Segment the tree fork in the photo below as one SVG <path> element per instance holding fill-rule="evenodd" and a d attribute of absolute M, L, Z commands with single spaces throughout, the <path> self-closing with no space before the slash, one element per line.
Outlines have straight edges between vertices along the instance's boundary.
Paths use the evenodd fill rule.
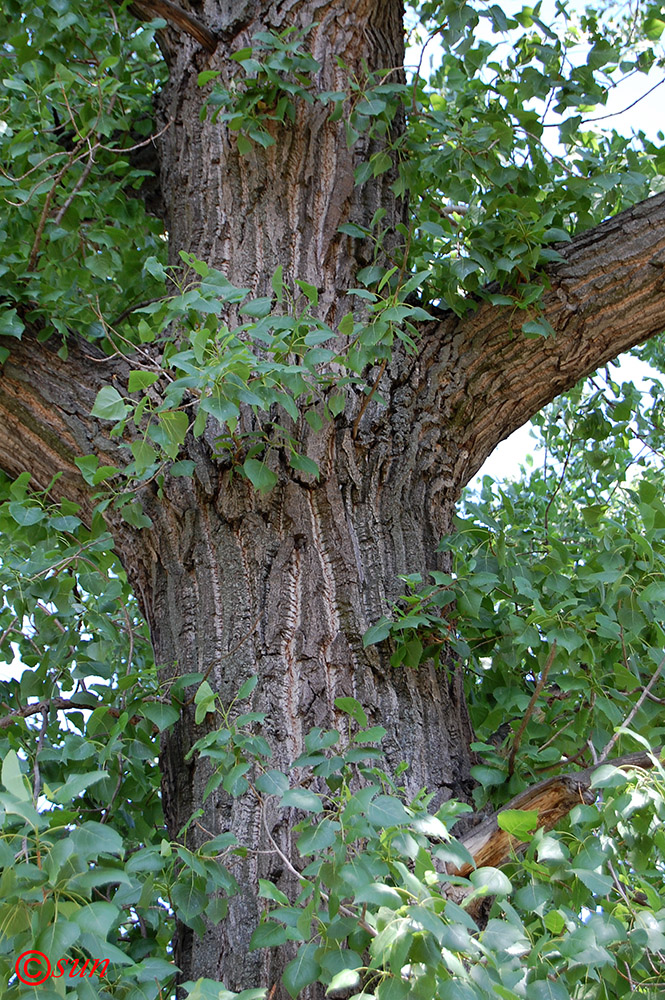
<path fill-rule="evenodd" d="M 260 675 L 252 707 L 265 712 L 278 768 L 294 758 L 310 725 L 344 725 L 333 703 L 338 695 L 354 695 L 387 730 L 386 751 L 392 766 L 406 758 L 410 790 L 426 784 L 438 799 L 470 797 L 471 733 L 459 670 L 393 670 L 388 642 L 365 650 L 361 637 L 399 594 L 397 575 L 446 568 L 436 544 L 449 529 L 459 491 L 498 442 L 550 400 L 595 367 L 665 328 L 662 261 L 665 248 L 665 195 L 643 203 L 561 247 L 562 262 L 548 268 L 543 309 L 557 336 L 526 340 L 520 330 L 525 315 L 485 304 L 462 320 L 448 313 L 423 326 L 419 355 L 411 358 L 398 346 L 381 379 L 384 408 L 373 397 L 361 413 L 362 395 L 345 412 L 306 441 L 321 470 L 320 482 L 304 481 L 276 454 L 277 488 L 263 497 L 214 457 L 214 428 L 184 448 L 196 464 L 192 480 L 167 478 L 162 497 L 149 485 L 139 495 L 155 527 L 138 531 L 111 520 L 117 548 L 148 621 L 165 688 L 182 673 L 202 673 L 227 701 L 248 674 Z M 320 316 L 333 325 L 348 309 L 346 293 L 369 250 L 337 232 L 345 221 L 367 226 L 380 207 L 391 230 L 405 218 L 405 207 L 390 190 L 390 172 L 357 189 L 353 170 L 368 154 L 367 144 L 348 150 L 342 123 L 333 123 L 321 103 L 300 107 L 291 129 L 273 122 L 275 145 L 242 157 L 230 132 L 199 117 L 205 93 L 196 83 L 199 71 L 217 68 L 228 83 L 236 66 L 228 57 L 260 30 L 315 26 L 307 37 L 320 66 L 319 89 L 346 89 L 349 72 L 400 67 L 404 58 L 400 3 L 360 0 L 352 13 L 324 0 L 270 6 L 250 0 L 232 5 L 207 0 L 205 27 L 221 40 L 212 53 L 187 35 L 164 47 L 172 76 L 160 100 L 160 115 L 174 124 L 158 139 L 161 188 L 174 262 L 181 248 L 195 254 L 256 295 L 269 294 L 272 273 L 281 264 L 287 281 L 304 280 L 320 289 Z M 9 343 L 11 354 L 0 375 L 0 464 L 11 476 L 28 470 L 42 489 L 61 471 L 55 491 L 91 508 L 91 500 L 73 459 L 94 451 L 107 464 L 121 464 L 117 445 L 90 414 L 98 388 L 111 381 L 126 392 L 127 364 L 102 358 L 95 348 L 72 336 L 66 363 L 32 333 Z M 252 850 L 239 873 L 243 887 L 226 920 L 200 940 L 181 927 L 175 953 L 185 977 L 210 976 L 235 989 L 278 984 L 284 959 L 247 950 L 260 908 L 253 889 L 258 875 L 290 888 L 292 875 L 278 865 L 270 839 L 290 858 L 293 838 L 276 813 L 266 816 L 267 832 L 256 822 L 258 814 L 216 792 L 205 802 L 203 822 L 215 834 L 229 828 Z M 174 835 L 201 803 L 209 772 L 207 763 L 186 757 L 201 732 L 188 705 L 179 724 L 162 739 L 164 810 Z"/>

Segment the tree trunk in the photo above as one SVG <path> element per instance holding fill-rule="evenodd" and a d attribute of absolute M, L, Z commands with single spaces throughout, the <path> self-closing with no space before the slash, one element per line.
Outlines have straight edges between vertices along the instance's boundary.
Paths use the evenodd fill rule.
<path fill-rule="evenodd" d="M 299 753 L 309 727 L 343 728 L 334 698 L 353 694 L 388 732 L 385 745 L 389 766 L 408 761 L 407 784 L 412 792 L 425 784 L 438 800 L 470 797 L 471 731 L 458 668 L 393 669 L 387 643 L 363 649 L 362 636 L 400 594 L 398 575 L 447 568 L 436 544 L 450 530 L 458 492 L 499 441 L 586 372 L 665 327 L 662 258 L 665 247 L 665 197 L 660 196 L 560 248 L 565 261 L 550 269 L 551 289 L 544 303 L 557 338 L 526 341 L 512 330 L 512 311 L 486 306 L 462 320 L 447 313 L 425 327 L 417 359 L 396 350 L 380 382 L 385 407 L 350 391 L 347 410 L 317 433 L 298 423 L 303 447 L 322 470 L 319 481 L 298 475 L 276 451 L 269 459 L 280 480 L 264 497 L 214 456 L 214 431 L 185 446 L 196 467 L 192 481 L 167 477 L 162 497 L 146 488 L 140 493 L 155 528 L 138 532 L 115 521 L 111 523 L 120 555 L 147 616 L 164 684 L 185 673 L 201 672 L 227 701 L 248 675 L 259 674 L 252 707 L 267 714 L 267 735 L 275 749 L 275 767 L 284 766 Z M 331 123 L 324 104 L 299 102 L 293 126 L 270 125 L 277 143 L 239 156 L 236 138 L 223 126 L 199 119 L 206 91 L 196 86 L 199 72 L 216 68 L 227 82 L 239 65 L 228 58 L 260 30 L 313 26 L 305 44 L 322 65 L 315 90 L 342 90 L 368 67 L 401 71 L 403 56 L 402 10 L 398 0 L 360 0 L 354 5 L 324 1 L 195 0 L 178 4 L 206 26 L 191 37 L 166 29 L 163 43 L 172 74 L 159 108 L 167 128 L 159 145 L 161 190 L 174 261 L 180 249 L 190 251 L 256 295 L 269 294 L 272 274 L 280 264 L 286 281 L 304 280 L 320 289 L 319 316 L 332 325 L 350 308 L 346 294 L 359 267 L 370 259 L 370 247 L 337 232 L 343 222 L 368 225 L 378 208 L 386 209 L 382 224 L 393 234 L 407 208 L 392 195 L 390 171 L 360 188 L 354 186 L 354 168 L 372 151 L 365 140 L 349 151 L 343 122 Z M 97 390 L 112 370 L 93 363 L 96 349 L 71 337 L 68 361 L 59 360 L 53 347 L 28 335 L 12 348 L 0 378 L 0 466 L 13 476 L 29 468 L 42 489 L 57 470 L 63 474 L 55 490 L 91 507 L 73 458 L 92 451 L 119 465 L 117 445 L 89 414 Z M 206 802 L 202 825 L 216 834 L 229 828 L 255 849 L 241 869 L 242 891 L 226 920 L 201 940 L 180 927 L 175 956 L 185 978 L 211 977 L 234 989 L 278 984 L 281 968 L 274 955 L 247 952 L 259 911 L 255 888 L 258 875 L 287 883 L 253 811 L 215 791 Z M 179 724 L 162 738 L 164 810 L 174 836 L 200 805 L 209 773 L 207 761 L 185 760 L 189 748 L 205 731 L 187 707 Z M 287 854 L 290 834 L 274 814 L 267 821 Z M 126 386 L 127 366 L 112 362 L 114 385 Z M 159 14 L 160 0 L 141 0 L 135 7 Z M 209 31 L 220 40 L 213 53 Z M 270 1000 L 284 996 L 279 984 Z"/>
<path fill-rule="evenodd" d="M 388 609 L 388 602 L 398 594 L 400 572 L 423 572 L 437 564 L 436 545 L 451 512 L 424 484 L 411 454 L 398 457 L 388 447 L 363 456 L 354 453 L 348 428 L 330 436 L 331 459 L 320 484 L 308 488 L 283 472 L 281 484 L 267 497 L 258 496 L 247 483 L 219 470 L 200 456 L 195 481 L 147 510 L 156 523 L 151 539 L 155 548 L 149 584 L 138 582 L 164 684 L 187 672 L 207 673 L 210 685 L 228 702 L 246 676 L 260 676 L 251 709 L 268 713 L 264 732 L 276 752 L 270 766 L 284 767 L 303 750 L 303 736 L 313 725 L 344 730 L 344 717 L 333 705 L 337 696 L 352 695 L 364 705 L 372 722 L 388 729 L 385 745 L 389 766 L 408 760 L 407 786 L 414 792 L 425 784 L 440 802 L 452 796 L 467 800 L 471 789 L 469 744 L 472 736 L 458 671 L 435 670 L 431 663 L 416 671 L 390 668 L 388 643 L 363 649 L 362 633 Z M 232 804 L 221 790 L 207 799 L 202 825 L 210 831 L 234 830 L 240 842 L 269 853 L 250 858 L 238 874 L 244 889 L 224 923 L 200 940 L 182 928 L 176 959 L 187 977 L 205 975 L 236 989 L 253 985 L 271 986 L 280 978 L 275 956 L 248 953 L 248 941 L 259 917 L 255 889 L 258 876 L 280 880 L 281 861 L 273 856 L 265 834 L 245 802 Z M 191 707 L 173 732 L 162 736 L 165 812 L 174 836 L 201 802 L 210 772 L 207 760 L 183 760 L 192 743 L 206 732 L 206 725 L 195 726 Z M 271 832 L 290 855 L 289 831 L 280 826 L 276 814 L 270 818 Z"/>
<path fill-rule="evenodd" d="M 145 508 L 154 521 L 154 562 L 139 587 L 165 682 L 190 671 L 202 672 L 227 702 L 248 675 L 259 675 L 253 708 L 267 713 L 267 735 L 275 749 L 274 765 L 284 767 L 303 750 L 303 737 L 310 727 L 339 728 L 345 724 L 333 701 L 340 695 L 354 695 L 388 731 L 385 748 L 390 766 L 409 761 L 408 784 L 413 792 L 425 784 L 439 799 L 470 797 L 471 733 L 459 671 L 393 670 L 388 647 L 363 649 L 363 632 L 386 612 L 401 588 L 396 576 L 442 566 L 436 544 L 451 527 L 452 501 L 443 498 L 436 455 L 421 452 L 412 392 L 399 386 L 406 369 L 403 360 L 389 375 L 399 405 L 388 415 L 372 406 L 372 447 L 354 440 L 351 417 L 357 415 L 363 396 L 350 399 L 348 416 L 315 435 L 307 431 L 305 446 L 322 470 L 318 484 L 309 482 L 278 462 L 279 486 L 267 497 L 258 496 L 247 482 L 212 462 L 204 442 L 198 451 L 194 483 Z M 223 271 L 231 282 L 258 295 L 270 294 L 271 276 L 280 264 L 286 284 L 302 279 L 320 290 L 318 316 L 332 325 L 351 307 L 345 293 L 372 250 L 337 232 L 343 222 L 369 226 L 378 207 L 387 211 L 382 223 L 392 238 L 407 209 L 390 191 L 391 171 L 371 185 L 354 186 L 354 169 L 373 152 L 367 139 L 348 149 L 344 121 L 331 122 L 328 106 L 299 100 L 294 124 L 269 123 L 276 144 L 240 156 L 235 133 L 199 115 L 207 90 L 196 85 L 198 72 L 218 69 L 226 86 L 239 70 L 230 57 L 259 31 L 307 28 L 306 47 L 321 64 L 315 91 L 346 89 L 349 79 L 376 69 L 394 69 L 401 79 L 404 49 L 400 0 L 361 0 L 352 8 L 318 0 L 295 4 L 233 6 L 206 3 L 206 20 L 222 39 L 212 55 L 189 40 L 170 47 L 170 81 L 159 108 L 167 128 L 159 149 L 161 186 L 173 255 L 183 248 Z M 255 892 L 258 877 L 280 878 L 275 857 L 252 854 L 239 873 L 243 890 L 224 922 L 200 940 L 181 927 L 176 957 L 185 977 L 209 976 L 234 989 L 279 984 L 281 970 L 276 955 L 248 953 L 248 942 L 260 914 Z M 163 737 L 164 807 L 174 836 L 201 802 L 209 771 L 208 761 L 183 760 L 188 748 L 206 729 L 195 726 L 189 709 L 175 732 Z M 219 791 L 207 801 L 202 825 L 213 832 L 233 828 L 240 842 L 266 852 L 270 848 L 253 812 Z M 289 830 L 276 826 L 273 833 L 290 856 Z"/>

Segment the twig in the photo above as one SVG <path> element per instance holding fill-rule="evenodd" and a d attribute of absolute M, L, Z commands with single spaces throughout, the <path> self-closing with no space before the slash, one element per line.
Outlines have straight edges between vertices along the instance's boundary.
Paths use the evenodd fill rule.
<path fill-rule="evenodd" d="M 123 773 L 122 769 L 123 763 L 123 758 L 122 754 L 119 754 L 118 759 L 118 764 L 119 770 L 117 782 L 108 804 L 105 808 L 104 813 L 100 821 L 101 825 L 107 823 L 111 815 L 111 808 L 122 786 L 123 778 Z"/>
<path fill-rule="evenodd" d="M 56 190 L 62 178 L 75 162 L 81 157 L 77 154 L 87 140 L 83 139 L 78 143 L 65 164 L 56 175 L 52 185 L 47 195 L 37 227 L 28 262 L 28 270 L 33 271 L 38 256 L 41 239 L 53 198 Z"/>
<path fill-rule="evenodd" d="M 526 710 L 520 727 L 514 739 L 510 754 L 508 760 L 508 775 L 513 776 L 515 760 L 521 741 L 523 735 L 534 709 L 537 700 L 545 684 L 556 653 L 557 645 L 557 641 L 554 640 L 546 663 Z"/>
<path fill-rule="evenodd" d="M 33 790 L 33 802 L 36 808 L 41 789 L 41 777 L 38 760 L 38 756 L 43 747 L 44 740 L 48 724 L 50 707 L 47 703 L 40 706 L 42 715 L 42 721 L 34 757 L 33 768 L 34 785 Z"/>
<path fill-rule="evenodd" d="M 258 614 L 247 633 L 229 650 L 218 659 L 225 659 L 233 655 L 248 638 L 252 635 L 264 612 L 262 610 Z M 202 683 L 207 680 L 218 660 L 213 660 L 210 665 L 200 683 Z M 186 708 L 194 702 L 196 695 L 193 695 L 188 701 L 184 703 L 182 707 Z"/>
<path fill-rule="evenodd" d="M 595 122 L 618 116 L 633 108 L 635 106 L 664 83 L 665 83 L 665 78 L 663 78 L 648 90 L 626 107 L 619 111 L 592 118 L 583 119 L 579 124 L 586 124 L 590 122 Z"/>
<path fill-rule="evenodd" d="M 647 686 L 624 722 L 610 739 L 598 758 L 598 763 L 602 764 L 613 748 L 623 731 L 628 727 L 648 696 L 651 689 L 660 675 L 665 662 L 665 656 L 663 656 Z"/>
<path fill-rule="evenodd" d="M 565 459 L 559 480 L 548 502 L 544 513 L 543 524 L 546 541 L 548 538 L 549 521 L 548 520 L 550 508 L 561 488 L 564 481 L 572 450 L 573 438 L 571 434 Z"/>
<path fill-rule="evenodd" d="M 172 117 L 160 131 L 150 136 L 146 139 L 129 147 L 114 147 L 108 146 L 98 143 L 99 147 L 104 150 L 113 153 L 126 153 L 135 151 L 148 145 L 153 142 L 158 138 L 173 124 L 174 120 Z"/>
<path fill-rule="evenodd" d="M 104 706 L 104 702 L 87 703 L 65 698 L 51 699 L 48 703 L 43 702 L 35 703 L 20 707 L 0 718 L 0 730 L 6 729 L 20 718 L 28 718 L 43 713 L 45 708 L 50 708 L 59 711 L 73 710 L 90 711 L 100 707 L 106 707 L 107 713 L 118 719 L 123 712 L 111 706 Z M 142 717 L 134 716 L 128 720 L 133 724 L 137 724 Z"/>
<path fill-rule="evenodd" d="M 275 851 L 291 873 L 297 877 L 300 882 L 304 877 L 292 864 L 274 839 L 268 827 L 262 800 L 256 789 L 252 789 L 258 800 L 263 824 L 265 832 L 271 843 Z M 378 935 L 378 931 L 351 909 L 343 905 L 339 905 L 339 912 L 356 920 L 359 926 L 373 937 Z M 330 897 L 323 890 L 319 888 L 319 892 L 321 899 L 325 902 L 329 902 Z"/>
<path fill-rule="evenodd" d="M 18 619 L 16 614 L 11 621 L 9 625 L 4 631 L 0 637 L 0 649 L 7 636 L 10 632 L 14 631 L 14 626 Z"/>
<path fill-rule="evenodd" d="M 109 328 L 114 328 L 128 316 L 133 312 L 140 308 L 148 306 L 162 300 L 163 297 L 157 297 L 147 300 L 141 301 L 124 309 L 121 313 L 108 324 Z M 109 360 L 105 358 L 99 360 Z"/>
<path fill-rule="evenodd" d="M 360 421 L 367 407 L 378 387 L 380 381 L 385 371 L 387 364 L 387 358 L 383 360 L 383 361 L 376 379 L 370 391 L 365 397 L 353 425 L 352 432 L 352 437 L 355 442 Z"/>
<path fill-rule="evenodd" d="M 573 755 L 567 755 L 563 757 L 563 759 L 555 763 L 541 768 L 537 768 L 535 773 L 542 774 L 560 767 L 563 765 L 569 765 L 581 762 L 587 752 L 588 748 L 586 744 L 583 748 Z"/>
<path fill-rule="evenodd" d="M 61 222 L 66 212 L 72 203 L 77 194 L 81 189 L 88 177 L 91 171 L 95 161 L 94 159 L 95 147 L 93 147 L 89 155 L 89 159 L 80 177 L 76 183 L 69 196 L 54 217 L 54 221 L 56 225 Z"/>

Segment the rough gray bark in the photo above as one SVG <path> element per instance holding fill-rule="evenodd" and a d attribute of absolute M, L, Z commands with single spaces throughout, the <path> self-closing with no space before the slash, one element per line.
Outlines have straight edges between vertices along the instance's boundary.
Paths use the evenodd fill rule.
<path fill-rule="evenodd" d="M 148 619 L 164 682 L 189 671 L 208 673 L 210 684 L 228 700 L 248 675 L 259 674 L 254 707 L 267 713 L 278 767 L 297 755 L 308 727 L 344 725 L 333 705 L 337 695 L 355 695 L 388 731 L 386 750 L 391 764 L 407 759 L 412 790 L 425 784 L 440 798 L 470 796 L 470 729 L 458 671 L 392 670 L 387 646 L 362 649 L 362 633 L 387 610 L 401 588 L 396 575 L 441 567 L 435 545 L 449 529 L 458 493 L 495 445 L 548 401 L 604 361 L 665 328 L 662 261 L 665 248 L 665 196 L 649 200 L 562 248 L 564 262 L 551 268 L 546 311 L 557 337 L 527 341 L 513 328 L 511 312 L 485 305 L 464 321 L 448 314 L 423 327 L 422 347 L 416 359 L 397 352 L 380 380 L 385 408 L 372 401 L 358 422 L 362 397 L 350 398 L 347 412 L 315 434 L 302 425 L 303 445 L 322 470 L 315 484 L 273 455 L 279 486 L 264 498 L 212 455 L 211 434 L 186 446 L 197 467 L 192 482 L 167 478 L 163 500 L 148 488 L 140 494 L 155 528 L 138 532 L 113 521 L 117 546 Z M 321 289 L 321 316 L 331 324 L 349 309 L 345 295 L 365 252 L 336 231 L 344 221 L 368 222 L 379 205 L 386 209 L 386 225 L 395 226 L 406 210 L 389 192 L 390 175 L 358 190 L 352 172 L 368 149 L 347 149 L 342 125 L 331 124 L 322 105 L 303 106 L 292 129 L 276 129 L 276 145 L 242 158 L 227 131 L 198 118 L 204 94 L 195 82 L 203 68 L 231 72 L 228 56 L 259 30 L 318 22 L 308 39 L 321 66 L 320 89 L 343 89 L 347 77 L 334 60 L 340 54 L 351 70 L 402 65 L 401 5 L 395 0 L 359 0 L 352 11 L 338 2 L 282 0 L 274 3 L 206 1 L 183 5 L 220 40 L 213 52 L 169 28 L 164 38 L 172 76 L 161 105 L 162 117 L 173 121 L 159 147 L 162 198 L 174 254 L 185 248 L 224 271 L 233 283 L 264 294 L 279 263 L 287 280 L 302 278 Z M 127 370 L 120 361 L 102 365 L 93 347 L 72 340 L 67 363 L 29 334 L 13 351 L 0 376 L 0 466 L 12 475 L 28 469 L 42 488 L 56 471 L 64 473 L 55 490 L 90 505 L 73 458 L 93 451 L 117 465 L 117 448 L 89 413 L 97 390 L 112 377 L 123 386 Z M 281 878 L 269 855 L 251 855 L 242 872 L 244 891 L 225 922 L 200 941 L 181 928 L 176 956 L 186 978 L 221 978 L 229 988 L 276 985 L 281 968 L 274 956 L 246 952 L 258 912 L 253 886 L 257 875 Z M 187 708 L 179 725 L 163 738 L 164 807 L 172 833 L 176 833 L 201 801 L 208 766 L 184 756 L 202 731 Z M 207 801 L 203 825 L 216 833 L 230 827 L 259 851 L 268 847 L 255 812 L 216 793 Z M 271 817 L 274 838 L 288 851 L 289 831 Z"/>

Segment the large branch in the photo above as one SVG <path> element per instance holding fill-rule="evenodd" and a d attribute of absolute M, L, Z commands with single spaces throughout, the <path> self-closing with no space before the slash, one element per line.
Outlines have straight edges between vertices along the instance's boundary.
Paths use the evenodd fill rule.
<path fill-rule="evenodd" d="M 3 345 L 10 349 L 10 357 L 0 369 L 0 468 L 13 478 L 26 471 L 32 475 L 32 487 L 44 489 L 56 474 L 60 474 L 55 493 L 81 504 L 86 512 L 90 509 L 90 489 L 85 485 L 74 458 L 92 454 L 98 455 L 100 464 L 120 465 L 126 462 L 117 444 L 106 436 L 109 426 L 90 416 L 97 392 L 104 385 L 116 380 L 121 391 L 126 384 L 128 365 L 123 361 L 107 359 L 94 345 L 74 337 L 68 338 L 68 358 L 64 361 L 58 356 L 59 340 L 55 337 L 46 343 L 40 343 L 35 334 L 26 330 L 21 341 L 3 337 Z"/>
<path fill-rule="evenodd" d="M 461 838 L 461 842 L 473 857 L 476 867 L 488 866 L 497 867 L 526 847 L 526 843 L 511 835 L 499 827 L 497 819 L 501 812 L 508 810 L 536 811 L 538 815 L 536 829 L 550 830 L 578 804 L 589 804 L 595 800 L 598 793 L 591 788 L 592 777 L 599 767 L 595 764 L 575 774 L 565 774 L 548 778 L 526 789 L 482 823 L 468 832 Z M 605 762 L 619 768 L 636 768 L 649 769 L 654 766 L 654 758 L 645 752 L 639 751 Z M 468 863 L 454 870 L 454 874 L 466 876 L 472 869 Z"/>
<path fill-rule="evenodd" d="M 169 0 L 134 0 L 129 7 L 130 12 L 140 20 L 152 20 L 156 18 L 162 18 L 177 29 L 187 34 L 196 40 L 209 53 L 215 52 L 218 42 L 216 37 L 203 22 L 190 13 Z"/>
<path fill-rule="evenodd" d="M 665 330 L 665 195 L 661 194 L 640 203 L 557 248 L 565 259 L 548 267 L 547 277 L 551 286 L 543 298 L 543 313 L 556 332 L 556 336 L 528 339 L 521 331 L 522 322 L 538 317 L 516 309 L 482 304 L 474 314 L 461 320 L 449 314 L 425 331 L 424 349 L 412 375 L 412 385 L 423 392 L 422 407 L 432 406 L 442 424 L 450 426 L 457 454 L 450 471 L 450 487 L 457 494 L 499 443 L 557 395 L 574 386 L 581 379 L 621 353 Z"/>

